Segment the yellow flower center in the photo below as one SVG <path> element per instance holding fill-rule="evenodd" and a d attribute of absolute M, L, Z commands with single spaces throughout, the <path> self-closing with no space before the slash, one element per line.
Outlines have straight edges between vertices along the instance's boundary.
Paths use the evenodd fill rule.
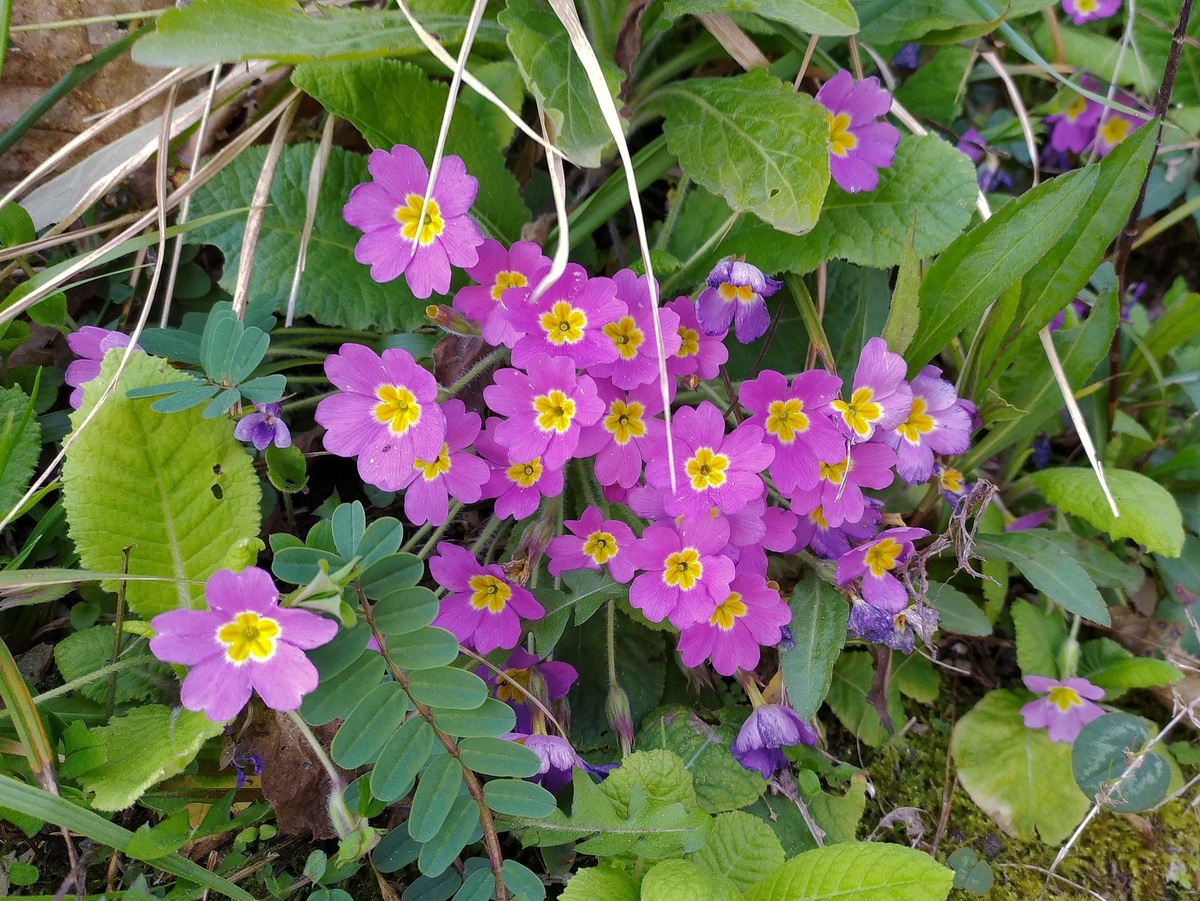
<path fill-rule="evenodd" d="M 874 423 L 881 418 L 883 411 L 881 406 L 873 401 L 874 391 L 867 387 L 860 387 L 854 391 L 848 403 L 839 399 L 834 401 L 831 406 L 842 415 L 843 420 L 856 434 L 865 439 L 870 435 Z"/>
<path fill-rule="evenodd" d="M 829 125 L 831 148 L 831 152 L 838 157 L 844 157 L 857 146 L 857 137 L 850 131 L 851 117 L 845 112 L 828 113 L 826 118 Z"/>
<path fill-rule="evenodd" d="M 901 546 L 891 538 L 884 538 L 869 549 L 865 556 L 865 562 L 874 577 L 878 578 L 895 567 L 897 558 L 902 550 Z"/>
<path fill-rule="evenodd" d="M 808 514 L 811 522 L 816 525 L 819 530 L 826 531 L 830 528 L 823 511 L 823 507 L 819 505 Z"/>
<path fill-rule="evenodd" d="M 625 445 L 633 438 L 640 438 L 646 434 L 646 426 L 642 418 L 645 409 L 643 404 L 635 401 L 626 402 L 619 400 L 614 400 L 610 406 L 609 412 L 604 421 L 605 428 L 613 435 L 616 442 L 621 445 Z"/>
<path fill-rule="evenodd" d="M 537 425 L 544 432 L 554 431 L 560 434 L 565 433 L 570 427 L 575 411 L 575 402 L 558 389 L 553 389 L 546 394 L 536 397 L 533 405 L 537 415 Z"/>
<path fill-rule="evenodd" d="M 809 417 L 803 413 L 803 402 L 798 399 L 792 398 L 785 401 L 779 400 L 774 401 L 769 405 L 765 428 L 768 433 L 777 437 L 782 444 L 790 444 L 794 441 L 797 434 L 805 432 L 809 427 Z"/>
<path fill-rule="evenodd" d="M 702 576 L 703 568 L 698 550 L 689 547 L 669 555 L 666 559 L 664 566 L 663 580 L 669 587 L 677 587 L 685 591 L 691 590 Z"/>
<path fill-rule="evenodd" d="M 511 465 L 506 472 L 507 478 L 522 488 L 529 488 L 538 482 L 542 473 L 542 465 L 538 456 L 530 461 Z"/>
<path fill-rule="evenodd" d="M 960 471 L 952 467 L 945 467 L 942 471 L 940 477 L 940 483 L 942 488 L 948 492 L 955 494 L 962 493 L 964 486 L 964 476 Z"/>
<path fill-rule="evenodd" d="M 528 283 L 527 277 L 520 272 L 505 270 L 497 273 L 493 286 L 490 293 L 493 300 L 498 302 L 502 300 L 503 292 L 510 287 L 525 287 Z"/>
<path fill-rule="evenodd" d="M 405 204 L 394 211 L 394 218 L 403 226 L 401 230 L 403 237 L 411 241 L 417 237 L 418 222 L 421 212 L 423 197 L 417 194 L 407 194 Z M 427 205 L 425 219 L 421 225 L 419 242 L 422 246 L 431 244 L 444 230 L 444 222 L 441 216 L 439 207 L 434 199 L 430 198 Z"/>
<path fill-rule="evenodd" d="M 472 576 L 467 582 L 472 591 L 470 603 L 477 610 L 485 609 L 494 614 L 502 612 L 511 596 L 512 592 L 509 586 L 493 575 L 480 574 Z"/>
<path fill-rule="evenodd" d="M 617 554 L 619 549 L 615 537 L 611 533 L 597 530 L 589 534 L 583 545 L 583 552 L 589 556 L 598 564 L 603 564 Z"/>
<path fill-rule="evenodd" d="M 693 488 L 697 491 L 712 487 L 720 487 L 726 480 L 725 471 L 729 464 L 729 458 L 722 454 L 714 453 L 710 448 L 700 447 L 694 456 L 688 460 L 685 467 Z"/>
<path fill-rule="evenodd" d="M 1048 694 L 1048 700 L 1062 712 L 1066 712 L 1073 706 L 1077 706 L 1082 704 L 1082 700 L 1077 692 L 1069 687 L 1062 686 L 1058 686 L 1051 689 Z"/>
<path fill-rule="evenodd" d="M 1076 95 L 1073 101 L 1064 111 L 1065 117 L 1073 124 L 1081 114 L 1084 113 L 1087 107 L 1086 99 L 1081 95 Z"/>
<path fill-rule="evenodd" d="M 497 699 L 503 702 L 511 699 L 524 704 L 526 695 L 513 686 L 513 682 L 527 689 L 531 670 L 527 669 L 504 669 L 505 678 L 498 681 L 496 695 Z"/>
<path fill-rule="evenodd" d="M 622 359 L 629 360 L 637 356 L 638 349 L 644 340 L 644 334 L 637 326 L 636 321 L 628 315 L 622 317 L 616 322 L 607 324 L 603 328 L 603 333 L 612 340 Z"/>
<path fill-rule="evenodd" d="M 241 665 L 251 658 L 256 662 L 266 662 L 273 657 L 281 631 L 279 624 L 276 620 L 261 616 L 251 611 L 244 611 L 236 615 L 233 621 L 227 623 L 220 627 L 217 633 L 217 638 L 225 647 L 225 656 L 228 661 L 236 665 Z"/>
<path fill-rule="evenodd" d="M 721 284 L 718 289 L 719 295 L 727 302 L 739 301 L 743 303 L 748 303 L 752 302 L 754 296 L 754 292 L 752 287 L 748 285 L 735 285 L 727 282 Z"/>
<path fill-rule="evenodd" d="M 1079 13 L 1084 14 L 1090 13 L 1096 10 L 1098 5 L 1098 0 L 1077 0 L 1076 7 Z"/>
<path fill-rule="evenodd" d="M 680 326 L 678 330 L 681 340 L 680 348 L 676 355 L 679 357 L 686 357 L 698 354 L 699 350 L 699 332 L 685 326 Z"/>
<path fill-rule="evenodd" d="M 451 467 L 447 444 L 443 443 L 441 450 L 435 459 L 431 461 L 427 461 L 419 459 L 414 459 L 414 469 L 420 472 L 425 481 L 432 481 L 448 472 Z"/>
<path fill-rule="evenodd" d="M 377 420 L 388 425 L 389 429 L 397 435 L 402 435 L 419 422 L 421 415 L 421 406 L 408 388 L 396 385 L 382 385 L 376 389 L 376 395 L 380 402 L 375 408 L 374 412 Z"/>
<path fill-rule="evenodd" d="M 930 432 L 934 429 L 935 423 L 932 417 L 927 414 L 927 400 L 920 396 L 914 396 L 911 409 L 907 419 L 896 428 L 896 433 L 911 445 L 920 445 L 922 435 Z"/>
<path fill-rule="evenodd" d="M 550 343 L 557 345 L 576 343 L 582 339 L 587 322 L 586 314 L 566 301 L 557 301 L 550 310 L 540 316 L 540 323 L 545 332 Z"/>
<path fill-rule="evenodd" d="M 1099 134 L 1102 140 L 1109 145 L 1115 145 L 1120 143 L 1128 136 L 1130 129 L 1129 123 L 1125 120 L 1117 116 L 1113 116 L 1107 119 L 1100 129 Z"/>
<path fill-rule="evenodd" d="M 742 602 L 740 593 L 733 591 L 724 602 L 715 608 L 710 617 L 709 624 L 725 632 L 731 631 L 737 619 L 745 615 L 747 611 L 746 605 Z"/>
<path fill-rule="evenodd" d="M 835 485 L 841 485 L 849 466 L 850 458 L 830 464 L 822 461 L 819 465 L 821 479 Z"/>

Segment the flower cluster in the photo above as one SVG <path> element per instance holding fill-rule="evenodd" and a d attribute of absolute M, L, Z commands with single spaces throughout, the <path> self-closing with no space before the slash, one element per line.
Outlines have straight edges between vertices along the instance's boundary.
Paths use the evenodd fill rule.
<path fill-rule="evenodd" d="M 1057 114 L 1047 116 L 1046 123 L 1052 127 L 1050 145 L 1054 151 L 1079 153 L 1092 152 L 1103 158 L 1133 132 L 1150 120 L 1148 116 L 1132 115 L 1113 108 L 1109 108 L 1080 94 L 1076 94 L 1070 105 Z M 1081 87 L 1093 93 L 1100 89 L 1099 82 L 1085 74 L 1080 81 Z M 1120 90 L 1114 100 L 1126 106 L 1139 103 L 1133 95 Z"/>

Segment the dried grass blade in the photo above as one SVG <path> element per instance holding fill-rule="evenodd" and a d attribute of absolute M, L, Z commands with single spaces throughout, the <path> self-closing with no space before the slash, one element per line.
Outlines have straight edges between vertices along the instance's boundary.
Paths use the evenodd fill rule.
<path fill-rule="evenodd" d="M 302 275 L 306 267 L 306 256 L 315 220 L 320 192 L 327 164 L 331 153 L 333 133 L 336 117 L 329 113 L 324 124 L 321 139 L 315 154 L 307 188 L 306 201 L 306 217 L 300 237 L 297 263 L 287 305 L 285 320 L 285 328 L 292 325 Z"/>

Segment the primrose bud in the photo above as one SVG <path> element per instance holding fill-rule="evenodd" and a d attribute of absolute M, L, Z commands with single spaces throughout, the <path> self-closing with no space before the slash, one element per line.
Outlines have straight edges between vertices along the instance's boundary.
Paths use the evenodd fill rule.
<path fill-rule="evenodd" d="M 610 688 L 607 700 L 607 714 L 610 725 L 620 742 L 622 750 L 622 756 L 628 756 L 632 751 L 634 735 L 632 717 L 627 694 L 619 685 L 613 684 Z"/>
<path fill-rule="evenodd" d="M 428 320 L 449 333 L 462 336 L 480 336 L 480 329 L 478 325 L 468 320 L 449 306 L 431 304 L 426 307 L 425 313 Z"/>

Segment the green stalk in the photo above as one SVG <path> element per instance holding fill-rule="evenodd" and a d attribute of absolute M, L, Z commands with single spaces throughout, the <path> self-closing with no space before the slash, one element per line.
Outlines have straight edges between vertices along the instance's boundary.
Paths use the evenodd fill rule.
<path fill-rule="evenodd" d="M 2 75 L 7 49 L 11 24 L 12 0 L 0 0 L 0 75 Z"/>
<path fill-rule="evenodd" d="M 0 699 L 12 717 L 18 738 L 24 748 L 24 753 L 35 778 L 45 792 L 55 795 L 59 794 L 54 769 L 55 755 L 29 690 L 6 643 L 0 638 Z"/>

